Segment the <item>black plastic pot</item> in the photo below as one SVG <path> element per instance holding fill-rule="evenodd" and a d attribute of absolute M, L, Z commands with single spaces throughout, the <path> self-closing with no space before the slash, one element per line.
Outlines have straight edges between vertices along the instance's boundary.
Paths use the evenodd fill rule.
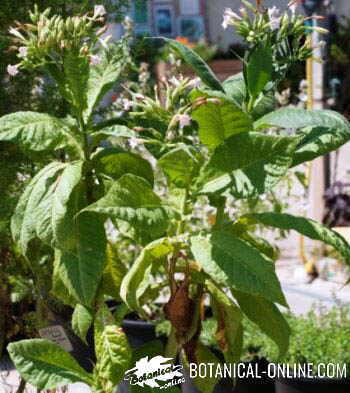
<path fill-rule="evenodd" d="M 313 379 L 305 378 L 300 378 L 296 379 L 292 378 L 283 378 L 276 380 L 276 393 L 346 393 L 350 392 L 350 379 L 321 379 L 317 378 Z"/>
<path fill-rule="evenodd" d="M 125 319 L 123 322 L 122 327 L 127 336 L 129 343 L 132 348 L 137 348 L 147 343 L 156 339 L 155 326 L 148 322 L 140 320 Z"/>

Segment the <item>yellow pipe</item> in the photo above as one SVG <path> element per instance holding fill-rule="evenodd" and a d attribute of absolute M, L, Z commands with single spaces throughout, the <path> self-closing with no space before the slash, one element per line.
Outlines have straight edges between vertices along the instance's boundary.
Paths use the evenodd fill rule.
<path fill-rule="evenodd" d="M 314 107 L 313 84 L 314 84 L 313 75 L 313 57 L 309 57 L 311 58 L 307 59 L 306 66 L 307 91 L 307 109 L 311 111 Z M 299 254 L 302 261 L 305 267 L 307 274 L 312 277 L 317 277 L 318 275 L 314 256 L 310 261 L 307 257 L 305 247 L 305 238 L 301 234 L 299 244 Z M 307 163 L 306 183 L 309 188 L 311 178 L 312 168 L 312 162 Z M 312 37 L 310 37 L 309 42 L 310 47 L 312 47 Z"/>

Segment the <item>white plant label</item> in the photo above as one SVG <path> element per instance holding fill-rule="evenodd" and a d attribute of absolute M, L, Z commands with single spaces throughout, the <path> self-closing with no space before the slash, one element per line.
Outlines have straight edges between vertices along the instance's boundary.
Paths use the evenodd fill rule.
<path fill-rule="evenodd" d="M 61 325 L 55 325 L 45 328 L 39 329 L 39 333 L 42 338 L 47 339 L 55 343 L 64 349 L 65 351 L 70 352 L 73 350 L 72 344 L 68 338 L 64 329 Z"/>

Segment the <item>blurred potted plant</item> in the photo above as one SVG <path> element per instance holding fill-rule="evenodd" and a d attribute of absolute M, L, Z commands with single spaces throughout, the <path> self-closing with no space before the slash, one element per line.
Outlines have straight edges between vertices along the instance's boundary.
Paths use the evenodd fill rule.
<path fill-rule="evenodd" d="M 289 349 L 284 357 L 279 360 L 277 351 L 270 339 L 263 335 L 254 333 L 252 325 L 247 328 L 247 336 L 248 350 L 255 351 L 260 356 L 266 357 L 269 361 L 289 365 L 292 371 L 294 366 L 304 368 L 308 364 L 312 364 L 312 370 L 313 378 L 301 377 L 295 377 L 277 378 L 276 383 L 276 393 L 334 393 L 343 393 L 350 385 L 350 380 L 348 374 L 350 363 L 349 333 L 350 325 L 350 308 L 344 304 L 336 304 L 331 310 L 320 306 L 316 307 L 307 314 L 299 316 L 290 314 L 286 316 L 291 328 L 291 336 Z"/>

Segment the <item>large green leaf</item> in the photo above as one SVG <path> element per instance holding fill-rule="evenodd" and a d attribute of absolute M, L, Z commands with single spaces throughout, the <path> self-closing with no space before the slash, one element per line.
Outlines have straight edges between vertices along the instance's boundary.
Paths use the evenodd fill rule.
<path fill-rule="evenodd" d="M 272 188 L 285 174 L 292 162 L 292 155 L 300 139 L 296 137 L 292 137 L 265 135 L 261 133 L 249 132 L 232 136 L 222 144 L 216 148 L 209 162 L 203 169 L 198 183 L 202 186 L 200 193 L 210 193 L 221 192 L 228 189 L 231 194 L 238 198 L 256 197 Z"/>
<path fill-rule="evenodd" d="M 114 125 L 110 126 L 104 127 L 94 132 L 91 135 L 95 142 L 100 141 L 106 138 L 111 137 L 115 137 L 119 138 L 120 137 L 124 138 L 137 137 L 137 133 L 126 126 L 122 125 Z"/>
<path fill-rule="evenodd" d="M 32 339 L 12 343 L 8 345 L 8 351 L 12 361 L 23 378 L 31 384 L 42 390 L 50 389 L 76 382 L 82 382 L 92 385 L 92 376 L 79 366 L 79 364 L 66 352 L 61 348 L 50 341 L 42 339 Z"/>
<path fill-rule="evenodd" d="M 132 352 L 125 334 L 121 328 L 115 325 L 106 325 L 101 335 L 99 335 L 96 345 L 97 364 L 96 365 L 95 374 L 97 379 L 102 386 L 104 392 L 108 393 L 113 391 L 115 387 L 123 378 L 125 373 L 130 367 L 132 356 Z"/>
<path fill-rule="evenodd" d="M 259 326 L 260 329 L 276 343 L 279 348 L 280 357 L 284 356 L 288 349 L 291 331 L 289 326 L 283 315 L 273 303 L 261 297 L 237 291 L 233 291 L 234 296 L 238 302 L 241 309 L 248 318 Z"/>
<path fill-rule="evenodd" d="M 183 60 L 192 68 L 205 84 L 210 88 L 214 90 L 223 91 L 221 84 L 213 72 L 201 57 L 190 48 L 184 45 L 178 41 L 162 37 L 158 38 L 150 38 L 153 40 L 162 40 L 167 44 L 180 55 Z"/>
<path fill-rule="evenodd" d="M 202 160 L 201 156 L 195 149 L 191 148 L 183 148 L 179 147 L 181 148 L 176 148 L 162 156 L 158 161 L 158 164 L 162 169 L 166 175 L 169 180 L 171 186 L 174 186 L 180 188 L 187 188 L 191 183 L 193 179 L 198 173 Z"/>
<path fill-rule="evenodd" d="M 89 77 L 87 84 L 87 107 L 84 114 L 85 120 L 88 123 L 91 118 L 93 111 L 99 104 L 107 92 L 111 89 L 118 79 L 120 75 L 122 68 L 116 63 L 108 63 L 102 62 L 101 64 L 91 67 Z"/>
<path fill-rule="evenodd" d="M 52 239 L 52 227 L 45 227 L 44 223 L 48 224 L 47 217 L 51 215 L 48 211 L 52 204 L 53 197 L 56 191 L 59 177 L 62 173 L 67 164 L 57 162 L 53 162 L 42 169 L 32 180 L 28 185 L 20 198 L 12 218 L 11 225 L 12 234 L 15 241 L 19 246 L 23 254 L 26 254 L 29 242 L 37 237 L 51 241 Z"/>
<path fill-rule="evenodd" d="M 247 90 L 246 87 L 242 71 L 241 73 L 236 74 L 226 79 L 223 83 L 223 87 L 225 92 L 227 96 L 234 100 L 237 104 L 238 106 L 243 107 L 246 97 Z"/>
<path fill-rule="evenodd" d="M 75 143 L 66 122 L 48 114 L 26 111 L 28 112 L 18 112 L 6 115 L 0 118 L 0 141 L 8 141 L 17 143 L 25 149 L 35 151 L 50 151 L 60 149 L 65 147 L 70 143 Z"/>
<path fill-rule="evenodd" d="M 333 247 L 336 251 L 340 253 L 347 263 L 350 264 L 350 247 L 346 240 L 338 233 L 324 226 L 313 220 L 302 217 L 298 217 L 287 214 L 275 213 L 262 213 L 258 214 L 251 214 L 244 217 L 249 218 L 250 222 L 257 223 L 285 230 L 295 230 L 301 234 L 314 240 L 321 241 Z"/>
<path fill-rule="evenodd" d="M 82 161 L 67 164 L 56 162 L 52 163 L 47 166 L 38 173 L 29 184 L 20 199 L 12 218 L 12 231 L 14 239 L 19 245 L 25 255 L 29 242 L 36 237 L 49 245 L 53 246 L 62 243 L 64 244 L 72 240 L 69 236 L 71 225 L 71 219 L 67 221 L 67 213 L 68 203 L 72 193 L 80 181 L 82 174 Z"/>
<path fill-rule="evenodd" d="M 76 213 L 76 209 L 72 209 L 72 204 L 74 207 L 74 201 L 77 196 L 73 193 L 83 192 L 82 187 L 78 190 L 83 174 L 83 163 L 82 161 L 68 164 L 57 181 L 57 186 L 47 213 L 47 227 L 52 227 L 53 237 L 53 244 L 57 247 L 63 249 L 70 249 L 71 245 L 75 240 L 74 223 L 73 225 L 74 218 L 73 217 Z"/>
<path fill-rule="evenodd" d="M 207 280 L 206 285 L 211 296 L 211 303 L 215 319 L 218 321 L 218 330 L 216 334 L 216 338 L 227 363 L 234 363 L 240 361 L 243 344 L 242 312 L 228 296 L 215 285 L 211 282 Z"/>
<path fill-rule="evenodd" d="M 223 86 L 227 96 L 234 100 L 243 110 L 245 102 L 247 91 L 243 75 L 244 74 L 240 73 L 228 78 L 224 81 Z M 265 95 L 263 95 L 257 99 L 253 108 L 249 113 L 254 120 L 256 120 L 268 113 L 274 110 L 276 106 L 276 100 L 272 92 Z"/>
<path fill-rule="evenodd" d="M 101 285 L 101 291 L 105 294 L 110 296 L 115 299 L 119 299 L 119 295 L 121 283 L 123 279 L 127 272 L 127 268 L 123 263 L 118 254 L 110 243 L 107 247 L 107 259 L 105 268 L 103 272 L 102 280 Z"/>
<path fill-rule="evenodd" d="M 86 342 L 86 336 L 89 329 L 93 321 L 93 315 L 91 311 L 87 308 L 81 304 L 77 304 L 74 310 L 72 317 L 72 328 L 76 335 Z"/>
<path fill-rule="evenodd" d="M 64 87 L 67 93 L 66 96 L 68 96 L 70 102 L 73 106 L 73 111 L 77 112 L 75 114 L 80 116 L 87 106 L 87 92 L 90 69 L 89 60 L 88 56 L 77 53 L 68 52 L 64 57 L 63 67 L 65 79 L 64 78 L 65 85 Z"/>
<path fill-rule="evenodd" d="M 304 129 L 304 136 L 293 156 L 293 166 L 297 165 L 306 161 L 309 161 L 337 149 L 350 140 L 350 124 L 343 116 L 336 112 L 328 110 L 307 110 L 295 108 L 283 108 L 266 115 L 255 122 L 254 127 L 257 129 L 272 127 L 299 129 Z"/>
<path fill-rule="evenodd" d="M 165 238 L 161 238 L 149 244 L 144 248 L 139 256 L 134 263 L 131 268 L 122 281 L 120 293 L 121 297 L 130 309 L 137 310 L 140 308 L 139 299 L 145 292 L 150 283 L 150 271 L 154 264 L 159 266 L 166 261 L 166 258 L 174 249 L 173 245 Z"/>
<path fill-rule="evenodd" d="M 202 97 L 207 98 L 214 97 L 217 102 L 213 102 L 207 101 L 198 106 L 193 110 L 192 115 L 193 119 L 197 121 L 199 125 L 199 136 L 202 143 L 213 149 L 222 143 L 226 139 L 233 135 L 245 132 L 252 130 L 253 126 L 251 118 L 231 100 L 227 99 L 221 94 L 210 95 L 210 93 L 197 91 L 195 95 L 191 95 L 194 98 Z"/>
<path fill-rule="evenodd" d="M 336 130 L 340 129 L 349 130 L 349 123 L 343 116 L 336 112 L 329 110 L 307 110 L 299 108 L 295 108 L 285 107 L 270 113 L 261 118 L 254 123 L 254 128 L 259 129 L 273 127 L 295 129 L 301 129 L 307 127 L 313 127 L 317 126 Z"/>
<path fill-rule="evenodd" d="M 123 175 L 129 173 L 143 178 L 149 181 L 152 186 L 154 182 L 153 168 L 149 162 L 138 155 L 115 148 L 104 148 L 94 155 L 93 161 L 97 171 L 109 176 L 115 180 L 117 180 Z"/>
<path fill-rule="evenodd" d="M 307 161 L 310 161 L 316 158 L 324 155 L 332 151 L 337 149 L 350 140 L 350 126 L 342 128 L 341 127 L 335 128 L 314 127 L 309 129 L 307 133 L 295 152 L 293 158 L 293 162 L 292 166 L 295 166 Z"/>
<path fill-rule="evenodd" d="M 70 294 L 73 295 L 77 302 L 87 307 L 92 307 L 97 293 L 106 263 L 106 249 L 107 243 L 103 221 L 97 215 L 88 213 L 81 213 L 72 222 L 71 232 L 69 234 L 74 239 L 61 250 L 56 249 L 56 258 L 57 274 L 69 290 Z M 79 205 L 78 196 L 75 196 L 76 202 L 76 209 L 71 211 L 79 212 Z"/>
<path fill-rule="evenodd" d="M 216 282 L 222 285 L 236 289 L 246 293 L 259 295 L 271 301 L 282 305 L 286 305 L 286 301 L 282 292 L 280 284 L 276 275 L 273 261 L 268 258 L 258 250 L 242 240 L 237 238 L 230 233 L 222 231 L 216 231 L 206 236 L 197 236 L 191 238 L 191 249 L 195 259 L 202 266 L 204 271 Z"/>
<path fill-rule="evenodd" d="M 272 78 L 273 68 L 272 50 L 271 46 L 266 46 L 258 45 L 250 54 L 248 61 L 246 65 L 246 72 L 248 88 L 249 93 L 254 101 L 264 89 L 268 82 L 270 82 Z"/>
<path fill-rule="evenodd" d="M 95 203 L 87 207 L 84 211 L 94 212 L 105 216 L 122 220 L 127 222 L 134 226 L 143 230 L 156 237 L 162 235 L 168 226 L 168 220 L 171 213 L 170 209 L 162 206 L 160 198 L 154 193 L 149 183 L 143 178 L 130 174 L 126 174 L 113 184 L 106 195 Z"/>

